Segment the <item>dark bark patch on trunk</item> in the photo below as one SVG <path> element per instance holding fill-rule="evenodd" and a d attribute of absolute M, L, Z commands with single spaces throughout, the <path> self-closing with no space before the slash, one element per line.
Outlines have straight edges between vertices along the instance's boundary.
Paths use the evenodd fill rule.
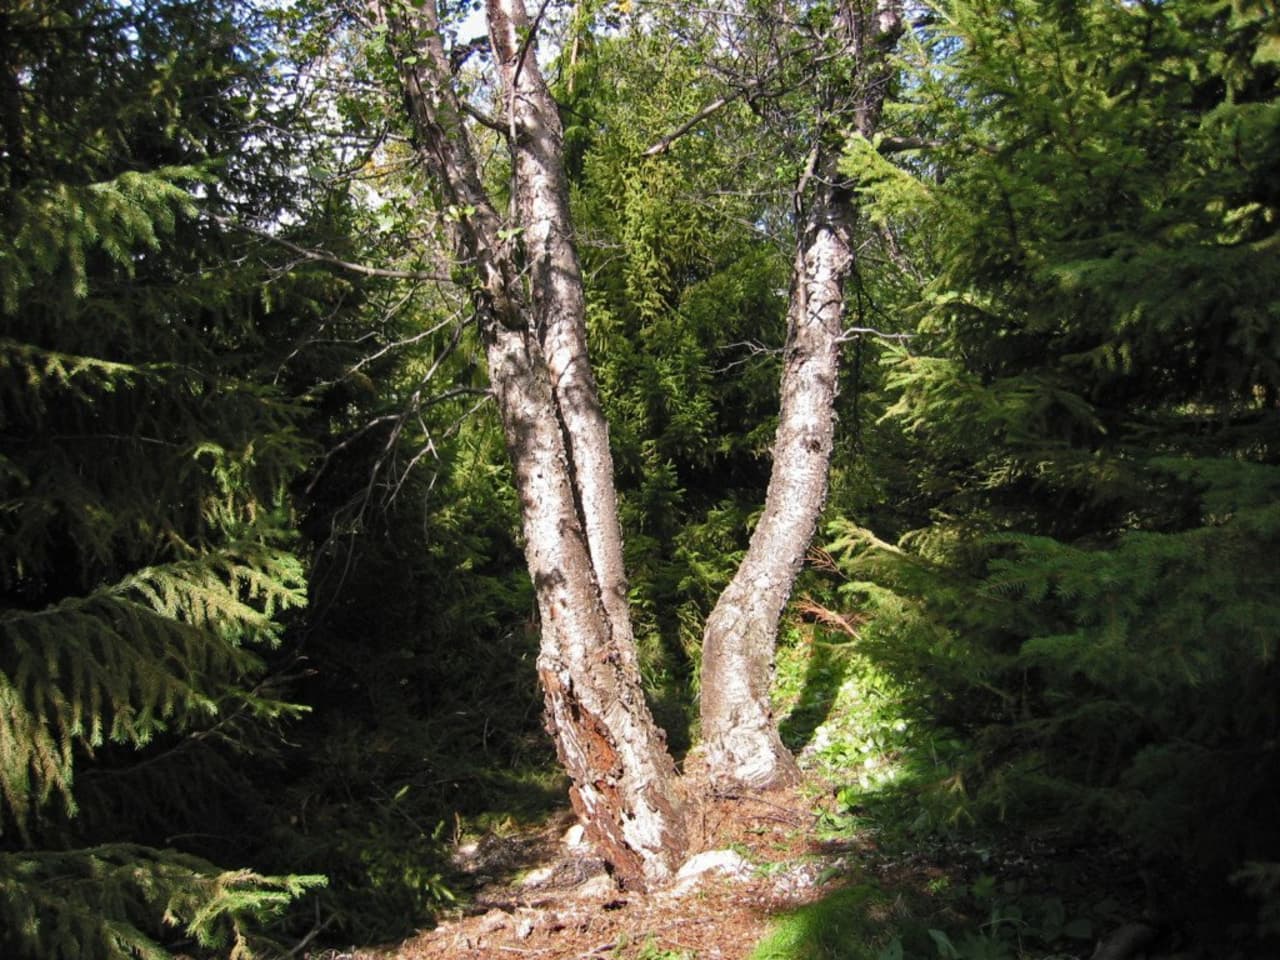
<path fill-rule="evenodd" d="M 574 783 L 569 792 L 571 804 L 585 827 L 587 834 L 610 866 L 612 874 L 625 889 L 644 889 L 647 885 L 642 857 L 627 840 L 622 829 L 625 818 L 631 815 L 617 783 L 623 772 L 618 752 L 604 723 L 583 705 L 572 689 L 572 682 L 564 683 L 554 671 L 544 669 L 540 672 L 547 703 L 547 729 L 556 744 L 559 757 Z"/>

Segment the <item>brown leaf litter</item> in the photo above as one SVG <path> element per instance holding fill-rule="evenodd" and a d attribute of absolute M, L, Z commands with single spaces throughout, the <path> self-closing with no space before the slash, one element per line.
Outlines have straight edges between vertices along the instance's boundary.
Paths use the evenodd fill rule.
<path fill-rule="evenodd" d="M 707 960 L 744 960 L 769 929 L 775 915 L 830 893 L 823 882 L 829 873 L 838 871 L 854 848 L 823 845 L 814 840 L 816 821 L 813 798 L 793 789 L 760 795 L 718 794 L 705 801 L 697 815 L 701 854 L 688 866 L 705 870 L 654 893 L 620 890 L 606 871 L 605 864 L 582 839 L 571 814 L 559 815 L 540 828 L 506 837 L 491 836 L 455 849 L 455 865 L 474 882 L 476 889 L 464 908 L 435 927 L 395 946 L 315 953 L 311 960 L 605 960 L 630 960 L 639 956 Z"/>

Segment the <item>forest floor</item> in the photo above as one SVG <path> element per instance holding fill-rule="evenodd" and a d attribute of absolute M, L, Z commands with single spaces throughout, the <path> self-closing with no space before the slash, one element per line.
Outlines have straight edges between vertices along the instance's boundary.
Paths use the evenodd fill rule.
<path fill-rule="evenodd" d="M 781 914 L 829 894 L 853 861 L 867 852 L 856 836 L 836 841 L 818 840 L 816 828 L 823 801 L 809 787 L 754 796 L 732 795 L 710 798 L 701 810 L 701 847 L 708 852 L 691 866 L 711 866 L 651 895 L 619 889 L 605 871 L 604 864 L 581 839 L 572 814 L 567 811 L 536 827 L 458 845 L 454 864 L 474 885 L 462 908 L 435 927 L 397 945 L 349 952 L 329 951 L 312 955 L 315 960 L 441 960 L 463 957 L 550 960 L 745 960 Z"/>
<path fill-rule="evenodd" d="M 619 890 L 567 809 L 555 813 L 540 823 L 460 838 L 453 847 L 459 905 L 433 928 L 394 945 L 307 952 L 304 960 L 722 960 L 928 956 L 1078 960 L 1088 956 L 1120 958 L 1137 954 L 1127 943 L 1149 940 L 1156 931 L 1134 920 L 1142 914 L 1136 891 L 1121 881 L 1129 871 L 1122 861 L 1010 838 L 1007 845 L 879 841 L 874 825 L 854 826 L 831 785 L 812 772 L 804 786 L 762 795 L 712 795 L 701 804 L 694 856 L 673 886 L 653 893 Z M 1161 950 L 1151 956 L 1205 959 L 1229 954 Z M 1081 889 L 1093 891 L 1094 907 L 1079 913 Z"/>

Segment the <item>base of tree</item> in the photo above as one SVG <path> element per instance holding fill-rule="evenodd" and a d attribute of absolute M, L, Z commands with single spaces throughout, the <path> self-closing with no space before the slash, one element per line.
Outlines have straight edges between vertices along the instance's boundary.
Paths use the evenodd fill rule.
<path fill-rule="evenodd" d="M 707 791 L 714 793 L 757 793 L 789 788 L 800 782 L 802 775 L 795 758 L 782 742 L 776 729 L 771 724 L 766 730 L 735 729 L 719 740 L 702 743 L 691 752 L 685 763 L 685 781 L 692 779 L 694 783 L 686 785 L 686 792 L 695 796 Z"/>

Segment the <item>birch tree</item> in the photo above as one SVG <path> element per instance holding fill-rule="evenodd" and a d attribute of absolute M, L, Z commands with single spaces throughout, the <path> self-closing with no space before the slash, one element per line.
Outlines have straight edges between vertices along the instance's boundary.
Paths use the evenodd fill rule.
<path fill-rule="evenodd" d="M 751 45 L 778 53 L 740 78 L 731 94 L 757 100 L 775 139 L 807 150 L 804 165 L 793 191 L 796 243 L 788 306 L 778 422 L 766 503 L 743 560 L 706 623 L 703 643 L 701 720 L 706 760 L 711 777 L 718 782 L 760 787 L 793 780 L 798 772 L 793 758 L 779 738 L 770 703 L 774 650 L 779 624 L 824 505 L 836 420 L 835 405 L 845 324 L 845 284 L 854 268 L 855 186 L 838 168 L 846 139 L 851 133 L 869 139 L 875 134 L 891 74 L 887 57 L 902 30 L 901 4 L 889 0 L 861 3 L 850 0 L 836 6 L 829 21 L 798 27 L 785 8 L 761 19 L 761 34 Z M 801 118 L 806 145 L 777 136 L 776 103 L 798 86 L 811 115 Z"/>
<path fill-rule="evenodd" d="M 536 593 L 541 632 L 538 668 L 545 696 L 548 728 L 571 783 L 572 804 L 624 883 L 649 886 L 669 879 L 688 847 L 687 798 L 664 740 L 645 703 L 632 633 L 608 433 L 587 353 L 583 282 L 569 206 L 559 111 L 539 66 L 537 42 L 546 7 L 532 19 L 521 0 L 486 0 L 485 12 L 496 79 L 494 94 L 481 106 L 462 95 L 456 69 L 466 50 L 447 47 L 436 6 L 372 0 L 366 10 L 374 28 L 386 37 L 409 116 L 417 158 L 430 177 L 455 279 L 467 289 L 474 309 L 521 502 L 526 559 Z M 813 116 L 804 120 L 807 159 L 795 190 L 797 241 L 773 475 L 766 507 L 743 565 L 708 621 L 703 674 L 703 718 L 709 774 L 716 783 L 762 787 L 794 779 L 796 767 L 774 729 L 769 700 L 773 644 L 779 621 L 825 498 L 843 325 L 843 286 L 852 266 L 853 188 L 836 170 L 843 140 L 851 131 L 873 132 L 889 74 L 884 59 L 901 26 L 897 4 L 846 4 L 808 26 L 781 9 L 767 15 L 735 11 L 743 19 L 760 20 L 754 70 L 697 115 L 680 119 L 651 153 L 660 153 L 729 101 L 779 98 L 796 90 L 810 92 Z M 510 199 L 506 210 L 483 181 L 476 132 L 502 144 L 510 161 Z M 822 67 L 840 63 L 833 78 Z"/>
<path fill-rule="evenodd" d="M 586 353 L 582 279 L 573 238 L 561 152 L 562 134 L 557 109 L 538 67 L 535 31 L 521 0 L 490 0 L 486 7 L 490 42 L 501 81 L 501 121 L 489 120 L 505 136 L 513 165 L 512 217 L 505 219 L 484 187 L 465 118 L 476 111 L 459 96 L 435 9 L 430 3 L 414 8 L 375 0 L 369 12 L 390 39 L 422 162 L 434 179 L 459 277 L 470 288 L 522 507 L 526 558 L 536 593 L 542 631 L 538 667 L 545 694 L 548 726 L 572 783 L 571 802 L 623 882 L 640 885 L 667 880 L 686 846 L 682 801 L 674 763 L 645 702 L 631 636 L 607 431 Z"/>

